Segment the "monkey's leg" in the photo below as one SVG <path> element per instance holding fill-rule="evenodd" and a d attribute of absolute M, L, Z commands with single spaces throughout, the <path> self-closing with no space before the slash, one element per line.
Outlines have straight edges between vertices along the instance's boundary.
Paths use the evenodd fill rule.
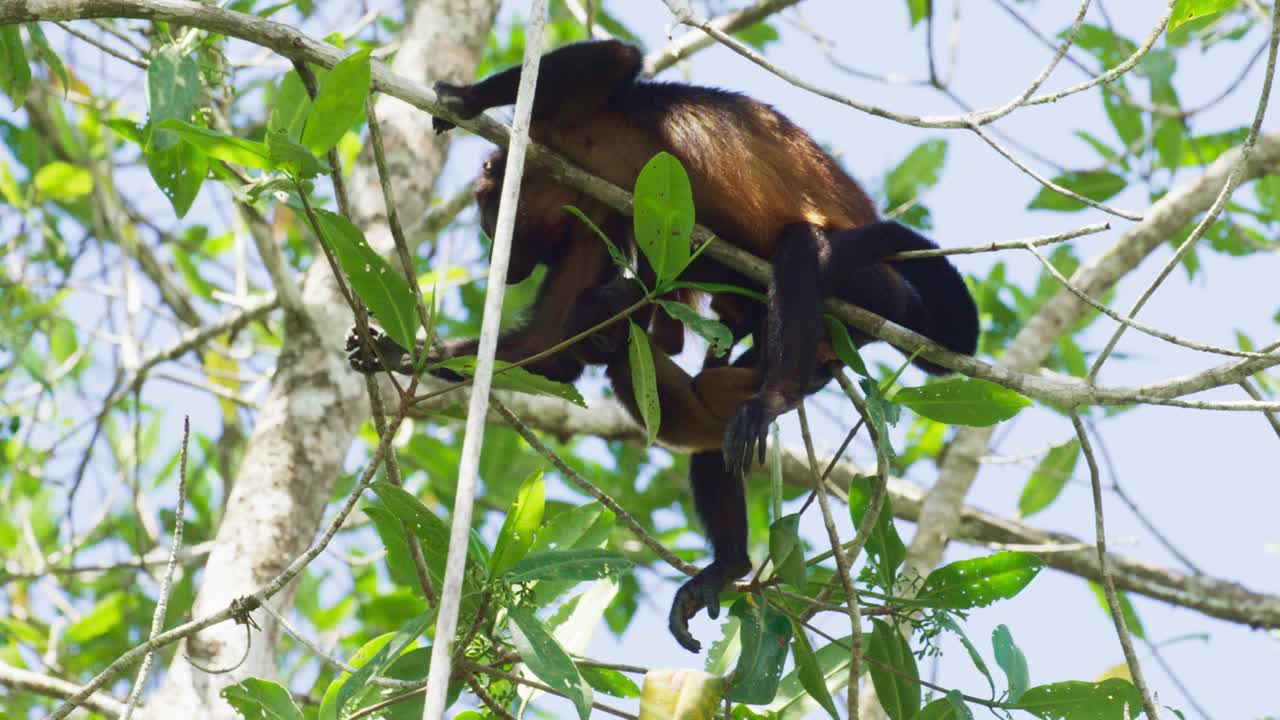
<path fill-rule="evenodd" d="M 772 260 L 772 269 L 764 336 L 756 339 L 762 344 L 763 382 L 758 392 L 740 406 L 730 423 L 723 442 L 725 463 L 730 472 L 739 477 L 745 476 L 757 455 L 763 464 L 769 425 L 778 416 L 796 407 L 803 399 L 810 384 L 821 333 L 821 288 L 822 266 L 829 249 L 829 242 L 821 229 L 809 224 L 794 224 L 786 227 L 778 240 Z"/>
<path fill-rule="evenodd" d="M 547 53 L 541 58 L 533 111 L 535 121 L 589 114 L 602 105 L 619 85 L 633 82 L 644 59 L 638 48 L 615 40 L 606 40 L 571 44 Z M 519 65 L 469 85 L 455 85 L 438 81 L 434 88 L 441 102 L 461 117 L 469 119 L 490 108 L 510 105 L 515 102 L 521 71 Z M 434 117 L 433 126 L 438 133 L 454 128 L 453 123 Z"/>
<path fill-rule="evenodd" d="M 700 652 L 700 644 L 688 631 L 688 621 L 705 607 L 713 619 L 719 615 L 719 594 L 727 584 L 749 572 L 751 566 L 747 551 L 747 519 L 743 481 L 727 471 L 719 447 L 729 416 L 738 405 L 753 394 L 760 385 L 760 374 L 753 366 L 712 368 L 692 378 L 656 347 L 653 352 L 661 412 L 659 437 L 666 445 L 693 450 L 690 462 L 690 479 L 696 510 L 710 540 L 713 551 L 713 561 L 678 589 L 669 614 L 669 629 L 680 645 L 693 652 Z M 615 390 L 638 423 L 642 421 L 635 402 L 629 358 L 625 350 L 607 369 Z"/>
<path fill-rule="evenodd" d="M 677 589 L 669 615 L 669 630 L 681 646 L 694 653 L 700 652 L 701 646 L 688 630 L 688 621 L 704 608 L 712 619 L 718 618 L 720 611 L 719 595 L 728 584 L 750 572 L 752 566 L 747 551 L 747 536 L 748 530 L 744 481 L 729 472 L 718 449 L 695 453 L 690 456 L 690 480 L 696 510 L 710 541 L 714 553 L 712 562 Z"/>

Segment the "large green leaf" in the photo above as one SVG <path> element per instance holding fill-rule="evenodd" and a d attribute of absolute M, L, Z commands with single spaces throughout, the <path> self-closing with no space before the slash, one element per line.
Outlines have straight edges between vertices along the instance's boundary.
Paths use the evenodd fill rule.
<path fill-rule="evenodd" d="M 919 387 L 902 388 L 891 399 L 911 409 L 920 415 L 939 422 L 971 426 L 989 426 L 1011 418 L 1022 409 L 1032 404 L 1028 399 L 1014 391 L 984 380 L 965 377 L 958 377 L 930 383 Z"/>
<path fill-rule="evenodd" d="M 400 272 L 369 246 L 361 231 L 343 216 L 318 208 L 315 213 L 324 240 L 332 250 L 352 287 L 390 337 L 402 348 L 413 348 L 419 321 L 413 292 Z"/>
<path fill-rule="evenodd" d="M 507 615 L 512 622 L 508 624 L 515 645 L 523 662 L 533 674 L 549 686 L 567 697 L 573 702 L 581 720 L 585 720 L 590 716 L 592 707 L 592 688 L 582 677 L 572 659 L 559 644 L 538 618 L 525 608 L 512 608 Z"/>
<path fill-rule="evenodd" d="M 872 619 L 873 627 L 866 650 L 868 658 L 874 661 L 869 664 L 869 670 L 878 698 L 890 720 L 908 720 L 921 708 L 921 696 L 918 671 L 914 656 L 907 641 L 895 627 L 878 619 Z"/>
<path fill-rule="evenodd" d="M 304 720 L 304 715 L 294 702 L 288 690 L 280 684 L 271 681 L 255 678 L 249 678 L 238 684 L 225 687 L 220 694 L 245 720 Z"/>
<path fill-rule="evenodd" d="M 184 217 L 189 210 L 200 190 L 208 172 L 208 157 L 193 145 L 180 139 L 175 144 L 163 150 L 151 149 L 145 155 L 147 167 L 152 177 L 170 203 L 179 218 Z M 153 140 L 160 134 L 176 137 L 164 131 L 157 131 L 153 136 Z"/>
<path fill-rule="evenodd" d="M 877 585 L 890 591 L 896 583 L 897 571 L 906 558 L 906 548 L 893 521 L 892 498 L 886 493 L 881 510 L 866 542 L 865 548 L 872 561 L 871 565 Z M 854 528 L 860 528 L 872 500 L 874 486 L 878 479 L 870 476 L 857 476 L 850 483 L 848 494 L 848 505 Z"/>
<path fill-rule="evenodd" d="M 833 720 L 841 720 L 829 689 L 825 674 L 802 626 L 793 620 L 792 654 L 795 664 L 797 678 L 803 687 Z"/>
<path fill-rule="evenodd" d="M 410 619 L 396 633 L 388 633 L 385 641 L 368 661 L 358 666 L 356 672 L 335 682 L 343 683 L 336 694 L 335 706 L 340 714 L 351 700 L 356 699 L 372 688 L 368 683 L 372 678 L 381 676 L 400 655 L 421 637 L 435 616 L 434 610 Z"/>
<path fill-rule="evenodd" d="M 659 283 L 675 278 L 689 262 L 692 229 L 694 225 L 694 211 L 692 190 L 687 174 L 678 159 L 668 153 L 660 152 L 647 163 L 637 177 L 634 189 L 634 231 L 637 244 L 655 272 Z"/>
<path fill-rule="evenodd" d="M 534 580 L 567 581 L 584 581 L 619 575 L 632 568 L 632 562 L 619 552 L 595 548 L 578 548 L 574 549 L 553 550 L 528 554 L 511 568 L 507 576 L 510 582 L 528 582 Z"/>
<path fill-rule="evenodd" d="M 32 75 L 20 33 L 17 25 L 0 26 L 0 88 L 10 99 L 15 110 L 23 104 L 32 82 Z"/>
<path fill-rule="evenodd" d="M 371 71 L 369 56 L 372 48 L 366 48 L 351 55 L 336 64 L 320 83 L 302 134 L 301 141 L 315 155 L 322 156 L 330 150 L 363 113 L 365 101 L 369 92 Z"/>
<path fill-rule="evenodd" d="M 769 703 L 775 696 L 782 673 L 792 629 L 791 621 L 788 617 L 765 603 L 762 597 L 757 595 L 743 595 L 731 608 L 730 615 L 741 621 L 742 650 L 731 680 L 732 686 L 727 696 L 731 701 L 755 705 Z"/>
<path fill-rule="evenodd" d="M 1014 597 L 1035 577 L 1043 566 L 1043 561 L 1032 553 L 1004 551 L 989 556 L 953 562 L 936 569 L 930 573 L 917 595 L 917 599 L 933 607 L 960 610 L 986 606 L 998 600 Z"/>
<path fill-rule="evenodd" d="M 171 119 L 187 122 L 199 104 L 203 90 L 198 66 L 192 55 L 173 44 L 165 46 L 151 58 L 147 71 L 146 93 L 152 129 L 148 148 L 148 152 L 169 150 L 179 144 L 180 140 L 176 134 L 156 127 L 161 123 Z"/>
<path fill-rule="evenodd" d="M 257 169 L 273 169 L 274 165 L 270 159 L 268 148 L 264 143 L 247 140 L 191 124 L 182 120 L 170 119 L 161 122 L 153 128 L 153 132 L 157 128 L 174 133 L 212 158 Z"/>
<path fill-rule="evenodd" d="M 1141 696 L 1137 688 L 1126 680 L 1112 678 L 1097 683 L 1081 681 L 1068 681 L 1039 686 L 1028 689 L 1017 704 L 1019 708 L 1046 720 L 1122 720 L 1126 718 L 1136 718 L 1142 711 Z"/>
<path fill-rule="evenodd" d="M 533 544 L 536 532 L 542 522 L 545 503 L 545 485 L 539 473 L 525 480 L 508 511 L 495 543 L 491 564 L 491 573 L 495 576 L 504 572 L 513 566 L 528 553 Z"/>

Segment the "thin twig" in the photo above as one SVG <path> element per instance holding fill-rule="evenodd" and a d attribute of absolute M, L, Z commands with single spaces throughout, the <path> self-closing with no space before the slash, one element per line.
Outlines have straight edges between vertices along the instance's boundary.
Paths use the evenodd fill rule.
<path fill-rule="evenodd" d="M 162 579 L 149 637 L 153 639 L 161 632 L 167 611 L 173 579 L 177 563 L 177 556 L 182 544 L 186 495 L 187 467 L 190 430 L 189 417 L 184 416 L 183 431 L 180 449 L 179 474 L 179 481 L 174 514 L 174 529 L 170 553 L 165 573 Z M 154 659 L 154 652 L 149 652 L 144 655 L 142 664 L 122 715 L 123 720 L 129 720 L 140 698 Z"/>
<path fill-rule="evenodd" d="M 1071 412 L 1071 419 L 1089 468 L 1094 506 L 1097 557 L 1107 604 L 1134 684 L 1140 693 L 1144 710 L 1148 718 L 1156 720 L 1160 717 L 1155 706 L 1132 644 L 1130 632 L 1126 626 L 1116 591 L 1115 583 L 1107 555 L 1100 474 L 1087 433 L 1077 411 L 1073 408 Z"/>

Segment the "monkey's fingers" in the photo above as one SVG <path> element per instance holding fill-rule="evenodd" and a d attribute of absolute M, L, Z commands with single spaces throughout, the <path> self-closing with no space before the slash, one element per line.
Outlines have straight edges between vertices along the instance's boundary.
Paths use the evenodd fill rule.
<path fill-rule="evenodd" d="M 751 469 L 754 460 L 758 455 L 761 465 L 765 460 L 765 453 L 768 428 L 773 416 L 758 397 L 753 397 L 742 404 L 732 418 L 727 428 L 723 449 L 726 468 L 734 477 L 744 478 Z"/>
<path fill-rule="evenodd" d="M 688 630 L 688 620 L 695 616 L 700 608 L 700 600 L 694 592 L 686 592 L 693 581 L 680 588 L 673 603 L 669 616 L 669 630 L 678 643 L 687 650 L 696 654 L 701 651 L 701 644 Z"/>

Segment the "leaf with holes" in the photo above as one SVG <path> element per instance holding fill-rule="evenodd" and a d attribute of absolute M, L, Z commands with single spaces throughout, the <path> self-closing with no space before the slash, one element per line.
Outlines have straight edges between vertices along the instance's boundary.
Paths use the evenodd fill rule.
<path fill-rule="evenodd" d="M 660 427 L 661 415 L 654 362 L 647 335 L 636 323 L 629 321 L 629 339 L 628 350 L 630 363 L 632 368 L 631 379 L 635 401 L 645 426 L 647 445 L 652 445 L 658 436 Z"/>
<path fill-rule="evenodd" d="M 730 616 L 741 620 L 742 651 L 732 677 L 732 688 L 727 697 L 734 702 L 750 704 L 762 704 L 770 702 L 776 693 L 785 663 L 792 628 L 790 618 L 771 607 L 759 595 L 744 595 L 731 607 Z"/>
<path fill-rule="evenodd" d="M 1006 551 L 984 557 L 953 562 L 938 568 L 929 574 L 916 598 L 932 607 L 959 610 L 986 606 L 998 600 L 1014 597 L 1035 577 L 1043 566 L 1043 561 L 1031 553 Z"/>
<path fill-rule="evenodd" d="M 508 625 L 514 643 L 522 661 L 533 674 L 552 688 L 572 701 L 581 719 L 586 720 L 591 714 L 593 693 L 589 684 L 584 680 L 570 656 L 559 644 L 541 621 L 528 610 L 523 608 L 511 608 L 508 615 L 511 621 Z"/>
<path fill-rule="evenodd" d="M 1131 683 L 1122 679 L 1112 678 L 1101 682 L 1067 681 L 1029 688 L 1017 703 L 1017 707 L 1045 720 L 1119 720 L 1138 717 L 1142 710 L 1140 691 Z"/>

